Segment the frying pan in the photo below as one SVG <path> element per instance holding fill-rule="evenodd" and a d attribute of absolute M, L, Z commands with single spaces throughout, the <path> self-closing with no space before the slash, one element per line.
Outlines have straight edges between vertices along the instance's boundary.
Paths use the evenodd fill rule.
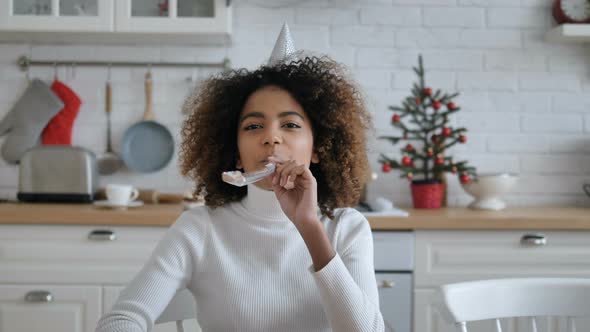
<path fill-rule="evenodd" d="M 174 142 L 173 137 L 169 130 L 164 126 L 155 121 L 152 109 L 152 85 L 151 72 L 147 71 L 145 78 L 146 105 L 143 120 L 128 128 L 124 133 L 122 145 L 122 158 L 128 168 L 134 171 L 142 173 L 148 173 L 155 172 L 162 169 L 169 163 L 173 156 L 174 150 Z"/>

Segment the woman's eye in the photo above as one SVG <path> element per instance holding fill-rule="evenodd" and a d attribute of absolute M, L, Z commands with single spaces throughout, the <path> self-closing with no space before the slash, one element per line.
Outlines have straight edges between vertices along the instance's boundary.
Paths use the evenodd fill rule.
<path fill-rule="evenodd" d="M 295 123 L 287 123 L 283 125 L 284 127 L 292 129 L 295 128 L 300 128 L 302 127 Z"/>
<path fill-rule="evenodd" d="M 245 125 L 244 130 L 251 130 L 261 128 L 262 126 L 258 124 L 250 124 L 246 126 Z"/>

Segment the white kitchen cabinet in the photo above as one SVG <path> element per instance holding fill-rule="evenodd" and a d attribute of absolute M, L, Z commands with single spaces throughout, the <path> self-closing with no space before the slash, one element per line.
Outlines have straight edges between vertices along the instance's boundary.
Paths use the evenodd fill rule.
<path fill-rule="evenodd" d="M 75 43 L 134 44 L 215 44 L 224 45 L 228 43 L 231 32 L 231 2 L 227 0 L 51 0 L 0 0 L 0 41 L 9 41 Z M 162 10 L 167 2 L 166 10 Z"/>
<path fill-rule="evenodd" d="M 449 332 L 457 330 L 445 319 L 439 289 L 442 284 L 472 280 L 515 277 L 590 277 L 590 232 L 524 231 L 416 231 L 416 242 L 414 304 L 414 332 Z M 512 332 L 530 331 L 529 322 L 525 319 L 504 320 L 505 331 Z M 563 319 L 543 319 L 539 321 L 542 331 L 556 332 L 564 329 L 565 323 Z M 493 324 L 489 322 L 480 322 L 475 324 L 475 331 L 493 331 Z M 590 331 L 590 319 L 578 319 L 577 323 L 579 331 Z"/>
<path fill-rule="evenodd" d="M 114 11 L 114 0 L 0 0 L 0 29 L 7 31 L 27 31 L 32 32 L 36 31 L 43 32 L 49 31 L 58 32 L 109 32 L 113 31 Z"/>
<path fill-rule="evenodd" d="M 33 284 L 29 285 L 6 285 L 0 284 L 0 331 L 5 332 L 19 331 L 36 332 L 58 331 L 71 332 L 82 332 L 93 331 L 100 316 L 101 286 L 65 286 Z"/>
<path fill-rule="evenodd" d="M 228 34 L 231 30 L 230 20 L 231 14 L 227 6 L 226 0 L 169 0 L 167 10 L 163 11 L 159 9 L 158 3 L 164 1 L 156 0 L 117 0 L 116 5 L 115 31 L 120 32 L 162 34 L 172 33 L 177 34 L 216 33 L 223 32 Z"/>

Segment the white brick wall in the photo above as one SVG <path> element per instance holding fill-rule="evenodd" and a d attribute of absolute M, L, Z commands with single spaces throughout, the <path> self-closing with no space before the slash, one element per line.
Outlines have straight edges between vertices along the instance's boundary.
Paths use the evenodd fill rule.
<path fill-rule="evenodd" d="M 386 196 L 399 205 L 409 205 L 411 200 L 407 181 L 399 178 L 399 173 L 381 174 L 377 160 L 380 152 L 399 157 L 399 149 L 373 136 L 395 132 L 389 123 L 392 114 L 386 106 L 398 104 L 409 93 L 409 89 L 416 78 L 411 68 L 416 65 L 418 53 L 423 55 L 427 72 L 426 82 L 435 89 L 462 93 L 456 101 L 464 109 L 451 119 L 453 126 L 467 126 L 468 143 L 454 148 L 455 159 L 467 159 L 482 172 L 510 172 L 520 174 L 519 185 L 507 199 L 511 205 L 589 205 L 590 201 L 581 190 L 582 182 L 590 182 L 590 89 L 588 44 L 548 44 L 542 36 L 553 24 L 550 12 L 552 0 L 338 0 L 290 1 L 290 5 L 280 7 L 270 0 L 235 1 L 233 42 L 230 47 L 196 47 L 178 46 L 160 47 L 0 44 L 0 117 L 8 111 L 27 85 L 22 74 L 13 63 L 20 54 L 29 54 L 38 59 L 66 58 L 83 60 L 200 61 L 218 61 L 227 55 L 235 67 L 255 68 L 268 57 L 283 20 L 290 23 L 296 47 L 328 54 L 350 67 L 367 98 L 367 104 L 374 116 L 375 127 L 369 148 L 371 163 L 382 179 L 370 185 L 370 195 Z M 107 70 L 100 68 L 76 68 L 74 78 L 69 69 L 59 68 L 58 74 L 80 95 L 84 103 L 74 128 L 74 143 L 99 153 L 105 149 L 104 83 Z M 211 69 L 182 70 L 154 68 L 154 108 L 157 118 L 169 126 L 178 138 L 183 116 L 179 108 L 186 95 L 204 78 L 213 73 Z M 141 119 L 144 106 L 143 77 L 145 68 L 113 68 L 112 76 L 114 94 L 113 135 L 116 150 L 126 127 Z M 190 183 L 178 176 L 176 159 L 168 168 L 155 174 L 140 175 L 125 171 L 103 178 L 101 182 L 127 182 L 145 188 L 154 187 L 168 191 L 182 191 L 190 187 Z M 18 168 L 0 161 L 0 189 L 13 189 L 17 186 Z M 454 176 L 448 175 L 450 205 L 466 205 L 470 200 Z M 48 81 L 53 77 L 53 68 L 34 68 L 32 74 Z"/>

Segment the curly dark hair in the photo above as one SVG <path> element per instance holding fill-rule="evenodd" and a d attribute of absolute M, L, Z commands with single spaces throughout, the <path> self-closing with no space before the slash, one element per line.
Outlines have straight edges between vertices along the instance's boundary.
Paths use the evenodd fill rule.
<path fill-rule="evenodd" d="M 183 108 L 188 115 L 183 124 L 181 133 L 180 160 L 181 173 L 195 181 L 194 195 L 204 195 L 206 206 L 218 207 L 227 203 L 241 200 L 247 193 L 247 187 L 236 187 L 223 182 L 221 178 L 221 172 L 235 169 L 238 154 L 237 135 L 239 116 L 247 100 L 255 91 L 268 86 L 277 86 L 288 92 L 301 106 L 311 120 L 315 151 L 321 161 L 317 164 L 311 164 L 310 169 L 317 181 L 318 195 L 318 205 L 323 215 L 333 218 L 334 208 L 352 206 L 357 204 L 363 188 L 368 179 L 369 167 L 366 150 L 366 132 L 371 126 L 371 118 L 364 104 L 360 91 L 343 66 L 326 56 L 307 56 L 303 59 L 260 67 L 253 71 L 242 69 L 223 72 L 205 80 L 185 102 Z"/>

